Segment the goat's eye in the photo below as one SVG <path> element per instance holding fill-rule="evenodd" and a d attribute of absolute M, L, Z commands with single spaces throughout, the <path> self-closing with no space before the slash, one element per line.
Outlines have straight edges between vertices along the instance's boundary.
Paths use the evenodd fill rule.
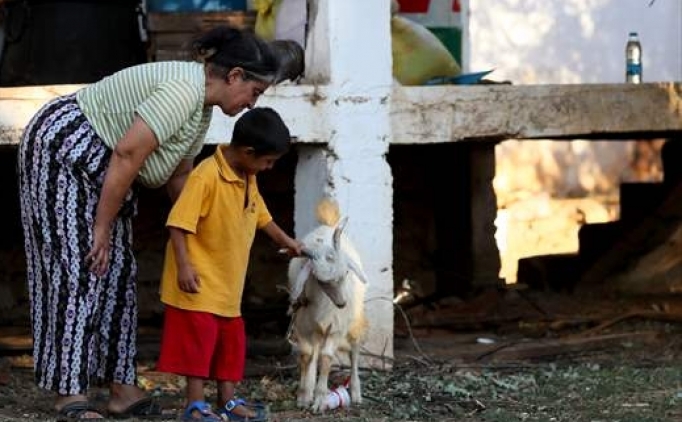
<path fill-rule="evenodd" d="M 330 254 L 325 256 L 325 260 L 330 263 L 334 262 L 334 256 Z"/>

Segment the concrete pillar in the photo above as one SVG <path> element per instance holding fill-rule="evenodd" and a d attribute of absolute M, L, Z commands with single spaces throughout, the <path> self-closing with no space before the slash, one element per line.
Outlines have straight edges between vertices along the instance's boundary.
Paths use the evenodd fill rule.
<path fill-rule="evenodd" d="M 390 0 L 312 0 L 310 5 L 309 32 L 306 47 L 306 84 L 318 85 L 318 94 L 325 99 L 321 112 L 310 119 L 322 119 L 321 124 L 330 128 L 330 138 L 325 140 L 327 144 L 297 146 L 299 156 L 295 182 L 295 230 L 297 236 L 302 236 L 315 225 L 314 206 L 318 199 L 324 195 L 331 196 L 339 202 L 343 215 L 348 216 L 347 232 L 361 253 L 370 281 L 366 303 L 366 307 L 370 324 L 370 334 L 364 348 L 367 357 L 364 364 L 375 367 L 390 367 L 390 359 L 385 361 L 371 357 L 393 357 L 393 304 L 392 239 L 392 178 L 390 168 L 385 158 L 391 138 L 390 117 L 390 100 L 392 84 L 392 67 L 390 29 Z"/>
<path fill-rule="evenodd" d="M 493 181 L 495 174 L 495 142 L 481 142 L 479 143 L 472 143 L 470 152 L 471 190 L 471 247 L 472 269 L 472 287 L 475 289 L 504 286 L 504 282 L 500 279 L 499 274 L 501 265 L 499 252 L 495 239 L 496 228 L 495 221 L 497 214 L 497 201 L 493 186 Z"/>
<path fill-rule="evenodd" d="M 495 144 L 491 142 L 467 142 L 445 143 L 434 146 L 429 164 L 425 169 L 429 185 L 442 187 L 435 190 L 432 200 L 436 247 L 434 255 L 434 268 L 436 280 L 435 298 L 440 298 L 454 295 L 462 297 L 477 293 L 482 289 L 501 286 L 503 281 L 499 278 L 500 264 L 499 252 L 495 241 L 497 205 L 492 183 L 495 173 Z"/>

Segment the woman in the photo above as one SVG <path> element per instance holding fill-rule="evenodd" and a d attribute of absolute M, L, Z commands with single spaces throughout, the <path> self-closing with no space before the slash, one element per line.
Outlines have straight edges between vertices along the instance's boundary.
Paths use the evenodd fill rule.
<path fill-rule="evenodd" d="M 91 382 L 108 385 L 110 390 L 107 412 L 112 417 L 159 416 L 162 410 L 136 386 L 136 341 L 137 321 L 136 264 L 132 248 L 131 221 L 136 212 L 135 184 L 139 183 L 148 187 L 166 186 L 172 201 L 179 194 L 195 157 L 201 150 L 214 105 L 231 117 L 254 106 L 258 98 L 271 85 L 280 81 L 282 67 L 274 48 L 250 33 L 219 26 L 198 38 L 195 44 L 200 62 L 155 62 L 127 68 L 71 94 L 51 101 L 34 116 L 26 128 L 19 146 L 18 166 L 21 209 L 27 261 L 27 273 L 33 332 L 35 377 L 38 386 L 58 393 L 55 408 L 60 418 L 79 419 L 102 418 L 104 413 L 89 404 L 87 393 Z M 288 63 L 286 77 L 295 78 L 290 69 L 302 69 L 302 65 Z"/>

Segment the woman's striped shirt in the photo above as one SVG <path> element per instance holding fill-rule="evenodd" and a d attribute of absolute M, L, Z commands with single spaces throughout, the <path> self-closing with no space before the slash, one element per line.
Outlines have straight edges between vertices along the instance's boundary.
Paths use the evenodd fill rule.
<path fill-rule="evenodd" d="M 149 126 L 157 138 L 159 146 L 146 160 L 138 175 L 138 181 L 149 187 L 158 187 L 166 183 L 181 160 L 195 157 L 201 150 L 211 118 L 212 107 L 204 105 L 205 91 L 205 77 L 203 64 L 192 62 L 169 61 L 144 64 L 124 69 L 82 89 L 77 94 L 77 100 L 83 112 L 97 133 L 112 150 L 131 125 L 135 115 L 139 115 Z"/>

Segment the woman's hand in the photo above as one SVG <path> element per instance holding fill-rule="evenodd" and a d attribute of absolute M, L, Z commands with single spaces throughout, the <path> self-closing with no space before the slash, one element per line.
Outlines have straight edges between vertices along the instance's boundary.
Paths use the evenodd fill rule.
<path fill-rule="evenodd" d="M 98 225 L 96 224 L 93 230 L 93 243 L 90 252 L 87 254 L 85 263 L 89 263 L 89 270 L 101 278 L 108 270 L 110 249 L 110 228 L 106 225 Z"/>

